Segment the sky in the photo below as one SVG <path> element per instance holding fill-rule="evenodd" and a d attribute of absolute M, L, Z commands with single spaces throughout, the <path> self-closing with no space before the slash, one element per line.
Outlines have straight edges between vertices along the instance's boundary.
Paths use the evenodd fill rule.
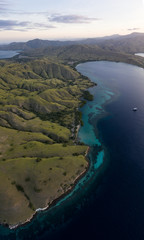
<path fill-rule="evenodd" d="M 69 0 L 0 0 L 0 43 L 5 43 L 31 40 L 37 38 L 41 39 L 58 40 L 80 39 L 107 36 L 115 34 L 125 35 L 134 32 L 144 32 L 144 0 Z"/>

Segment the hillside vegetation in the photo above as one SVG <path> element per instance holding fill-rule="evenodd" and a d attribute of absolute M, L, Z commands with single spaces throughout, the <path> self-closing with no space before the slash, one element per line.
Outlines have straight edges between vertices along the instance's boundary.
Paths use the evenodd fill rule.
<path fill-rule="evenodd" d="M 140 67 L 144 67 L 144 58 L 134 55 L 134 53 L 140 52 L 144 52 L 144 44 L 139 46 L 138 48 L 138 44 L 134 44 L 134 42 L 121 40 L 118 41 L 114 40 L 112 41 L 108 40 L 104 43 L 98 43 L 97 45 L 85 44 L 74 45 L 58 47 L 48 47 L 46 48 L 32 49 L 28 51 L 26 49 L 20 56 L 16 57 L 22 59 L 42 57 L 44 56 L 55 59 L 58 59 L 66 64 L 72 65 L 74 64 L 75 65 L 80 62 L 87 61 L 99 61 L 103 60 L 121 62 L 127 63 L 139 66 Z M 134 48 L 132 47 L 135 46 Z"/>
<path fill-rule="evenodd" d="M 0 60 L 0 183 L 0 223 L 14 224 L 23 223 L 33 216 L 36 210 L 50 205 L 56 199 L 69 190 L 73 185 L 78 176 L 85 172 L 88 165 L 84 155 L 86 151 L 87 147 L 82 144 L 76 144 L 76 133 L 78 124 L 82 122 L 80 113 L 77 108 L 83 105 L 86 100 L 90 101 L 94 98 L 85 90 L 93 85 L 88 78 L 81 75 L 75 69 L 76 64 L 85 61 L 104 60 L 122 62 L 133 64 L 144 68 L 144 58 L 133 54 L 137 52 L 144 52 L 144 34 L 138 34 L 134 33 L 126 36 L 121 36 L 117 35 L 109 37 L 92 39 L 87 39 L 79 41 L 65 41 L 67 42 L 42 40 L 37 39 L 23 43 L 12 43 L 8 45 L 0 46 L 0 50 L 15 50 L 19 49 L 23 51 L 11 60 Z M 79 99 L 83 99 L 82 103 Z"/>
<path fill-rule="evenodd" d="M 24 59 L 31 58 L 44 57 L 44 56 L 55 59 L 58 59 L 67 63 L 72 62 L 76 63 L 80 61 L 98 60 L 119 61 L 124 62 L 140 66 L 140 67 L 144 67 L 144 58 L 140 57 L 134 55 L 135 53 L 144 52 L 144 33 L 133 33 L 126 35 L 115 35 L 98 38 L 92 38 L 74 41 L 54 41 L 37 39 L 31 40 L 27 42 L 18 42 L 20 43 L 15 42 L 7 45 L 1 45 L 0 50 L 15 50 L 19 49 L 23 51 L 19 55 L 14 58 Z"/>
<path fill-rule="evenodd" d="M 80 99 L 85 89 L 93 85 L 88 79 L 83 77 L 77 72 L 68 66 L 44 58 L 36 60 L 23 62 L 14 61 L 0 61 L 0 183 L 0 222 L 12 225 L 24 222 L 33 215 L 36 209 L 45 207 L 50 205 L 53 201 L 71 188 L 76 180 L 86 169 L 88 165 L 84 155 L 86 151 L 87 147 L 83 145 L 78 145 L 74 144 L 77 126 L 80 120 L 80 115 L 77 109 L 80 103 Z"/>
<path fill-rule="evenodd" d="M 18 50 L 18 49 L 26 51 L 26 50 L 30 51 L 31 50 L 39 50 L 41 49 L 42 51 L 48 47 L 51 52 L 51 49 L 57 49 L 62 47 L 78 45 L 82 45 L 97 46 L 97 48 L 111 51 L 129 53 L 144 52 L 144 33 L 139 33 L 135 32 L 127 35 L 119 35 L 117 34 L 110 36 L 101 37 L 84 39 L 80 40 L 70 41 L 59 41 L 45 40 L 37 39 L 31 40 L 27 42 L 14 42 L 7 45 L 0 45 L 0 50 Z"/>

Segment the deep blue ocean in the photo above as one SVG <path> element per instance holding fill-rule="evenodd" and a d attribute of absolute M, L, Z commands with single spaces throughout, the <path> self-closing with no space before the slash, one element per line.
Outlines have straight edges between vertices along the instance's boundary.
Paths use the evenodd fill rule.
<path fill-rule="evenodd" d="M 92 239 L 97 240 L 144 240 L 144 69 L 127 64 L 102 61 L 103 62 L 89 62 L 77 65 L 77 70 L 88 77 L 98 85 L 88 90 L 94 95 L 94 101 L 90 102 L 80 109 L 83 114 L 84 127 L 81 127 L 78 137 L 82 141 L 91 146 L 89 154 L 90 166 L 89 170 L 83 179 L 82 178 L 73 191 L 49 210 L 39 214 L 34 218 L 32 222 L 15 230 L 9 230 L 4 227 L 0 226 L 0 240 L 24 239 L 51 240 Z M 131 110 L 135 107 L 139 109 L 135 112 Z"/>

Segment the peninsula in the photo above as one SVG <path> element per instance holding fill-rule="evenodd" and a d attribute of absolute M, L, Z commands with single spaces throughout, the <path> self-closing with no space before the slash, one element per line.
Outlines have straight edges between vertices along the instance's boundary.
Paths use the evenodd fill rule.
<path fill-rule="evenodd" d="M 24 223 L 33 217 L 37 209 L 42 209 L 51 205 L 53 201 L 60 197 L 73 187 L 76 180 L 85 172 L 88 167 L 88 163 L 85 157 L 87 146 L 75 142 L 76 131 L 80 121 L 80 115 L 78 108 L 81 102 L 79 98 L 83 96 L 84 90 L 93 85 L 90 80 L 82 76 L 72 68 L 56 61 L 52 61 L 46 58 L 40 58 L 42 59 L 28 60 L 24 62 L 15 60 L 1 60 L 0 65 L 0 158 L 0 223 L 12 226 Z"/>

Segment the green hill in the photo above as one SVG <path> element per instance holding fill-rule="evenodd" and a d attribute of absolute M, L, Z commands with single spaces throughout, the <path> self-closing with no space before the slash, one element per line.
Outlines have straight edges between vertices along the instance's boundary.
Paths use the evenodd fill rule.
<path fill-rule="evenodd" d="M 144 58 L 134 55 L 135 52 L 144 52 L 144 34 L 133 34 L 125 36 L 116 36 L 99 39 L 88 39 L 75 42 L 45 41 L 37 39 L 24 43 L 14 43 L 0 47 L 0 49 L 19 49 L 23 50 L 19 56 L 15 56 L 12 60 L 0 60 L 0 183 L 0 223 L 7 223 L 11 225 L 25 222 L 32 217 L 37 208 L 43 208 L 50 205 L 53 201 L 69 190 L 73 185 L 78 176 L 85 172 L 88 166 L 85 156 L 87 146 L 81 145 L 75 142 L 77 126 L 81 122 L 81 115 L 78 111 L 82 97 L 89 101 L 94 98 L 85 90 L 89 87 L 93 85 L 88 78 L 83 76 L 76 71 L 74 67 L 78 62 L 98 60 L 119 61 L 144 67 Z"/>
<path fill-rule="evenodd" d="M 55 199 L 59 197 L 71 188 L 78 176 L 85 172 L 88 165 L 84 155 L 88 146 L 74 144 L 77 125 L 80 120 L 78 110 L 77 110 L 80 103 L 80 99 L 85 89 L 92 85 L 88 78 L 84 78 L 77 72 L 69 66 L 44 58 L 42 59 L 20 62 L 14 60 L 8 61 L 0 61 L 0 173 L 0 194 L 0 223 L 7 223 L 11 225 L 24 222 L 34 214 L 37 208 L 43 208 L 50 205 Z"/>

